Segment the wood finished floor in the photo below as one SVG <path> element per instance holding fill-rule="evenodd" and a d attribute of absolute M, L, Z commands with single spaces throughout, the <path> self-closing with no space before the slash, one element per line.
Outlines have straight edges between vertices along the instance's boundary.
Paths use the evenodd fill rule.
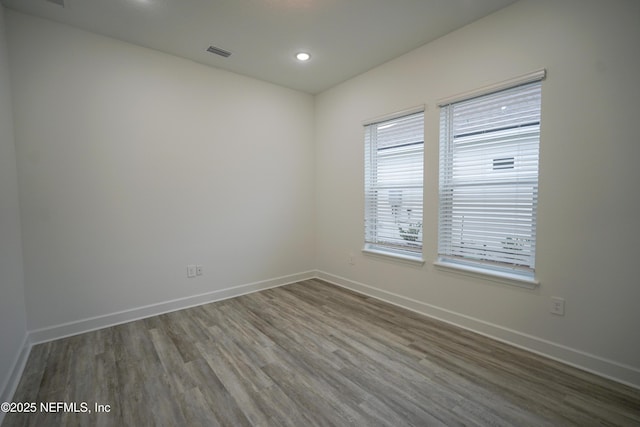
<path fill-rule="evenodd" d="M 87 402 L 91 410 L 95 402 L 110 405 L 110 413 L 61 413 L 7 414 L 2 426 L 344 426 L 526 426 L 597 425 L 640 426 L 640 391 L 607 380 L 315 279 L 34 346 L 13 402 Z"/>

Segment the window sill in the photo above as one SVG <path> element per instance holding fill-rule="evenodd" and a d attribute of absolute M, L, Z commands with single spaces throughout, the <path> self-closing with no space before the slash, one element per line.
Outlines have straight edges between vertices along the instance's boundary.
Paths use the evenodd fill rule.
<path fill-rule="evenodd" d="M 414 256 L 412 255 L 389 251 L 368 247 L 364 247 L 362 250 L 363 254 L 375 257 L 390 259 L 407 263 L 413 265 L 420 266 L 424 265 L 425 261 L 421 256 Z"/>
<path fill-rule="evenodd" d="M 516 274 L 512 274 L 507 272 L 492 271 L 477 267 L 455 263 L 444 260 L 438 260 L 433 263 L 435 267 L 441 270 L 492 281 L 504 284 L 513 285 L 531 289 L 533 289 L 539 286 L 540 282 L 534 278 L 531 278 Z"/>

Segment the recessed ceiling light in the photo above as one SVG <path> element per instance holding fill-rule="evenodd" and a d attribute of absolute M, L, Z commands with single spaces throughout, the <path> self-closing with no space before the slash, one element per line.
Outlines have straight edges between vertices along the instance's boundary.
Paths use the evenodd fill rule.
<path fill-rule="evenodd" d="M 297 60 L 302 61 L 308 61 L 311 57 L 312 56 L 308 53 L 304 52 L 300 52 L 295 55 L 295 56 Z"/>

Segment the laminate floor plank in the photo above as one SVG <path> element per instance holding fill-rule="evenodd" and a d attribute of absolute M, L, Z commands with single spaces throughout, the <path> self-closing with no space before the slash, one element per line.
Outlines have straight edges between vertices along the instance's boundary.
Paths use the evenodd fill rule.
<path fill-rule="evenodd" d="M 640 391 L 534 354 L 317 279 L 314 279 L 157 316 L 33 346 L 13 402 L 53 403 L 52 411 L 6 414 L 2 427 L 26 426 L 263 426 L 520 426 L 640 426 Z M 55 410 L 55 403 L 86 405 L 90 411 Z"/>
<path fill-rule="evenodd" d="M 218 421 L 220 425 L 247 426 L 251 425 L 242 411 L 239 407 L 237 402 L 231 395 L 204 359 L 200 359 L 189 363 L 185 366 L 187 374 L 198 384 L 197 388 L 203 399 L 206 405 L 202 410 L 211 414 L 213 419 Z"/>

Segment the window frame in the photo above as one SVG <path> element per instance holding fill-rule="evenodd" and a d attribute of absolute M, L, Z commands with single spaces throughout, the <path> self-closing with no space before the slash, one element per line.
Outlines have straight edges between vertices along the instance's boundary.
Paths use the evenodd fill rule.
<path fill-rule="evenodd" d="M 364 245 L 362 250 L 364 254 L 376 257 L 388 257 L 398 261 L 419 265 L 424 264 L 422 234 L 424 207 L 424 120 L 425 105 L 409 109 L 368 120 L 362 123 L 364 130 Z M 383 149 L 388 162 L 394 163 L 392 150 L 396 150 L 398 157 L 407 156 L 412 158 L 407 160 L 409 165 L 415 166 L 415 160 L 419 155 L 420 167 L 419 187 L 415 184 L 416 178 L 412 178 L 414 182 L 394 183 L 392 189 L 387 188 L 387 192 L 398 191 L 403 194 L 404 190 L 413 190 L 406 205 L 419 201 L 419 209 L 414 212 L 415 220 L 414 224 L 420 223 L 416 239 L 406 244 L 393 244 L 386 240 L 399 240 L 398 237 L 383 236 L 384 232 L 389 233 L 389 226 L 378 234 L 377 223 L 386 221 L 388 226 L 389 215 L 379 214 L 383 203 L 378 201 L 378 197 L 373 197 L 374 191 L 380 191 L 378 169 L 383 159 L 379 154 Z M 419 119 L 422 133 L 419 142 L 414 141 L 409 144 L 392 145 L 386 142 L 384 147 L 377 147 L 377 128 L 384 129 L 388 124 L 405 119 L 416 123 L 414 115 Z M 412 209 L 397 207 L 399 211 L 406 210 L 405 215 L 411 215 Z M 397 222 L 398 236 L 402 236 L 401 225 L 405 222 Z M 387 202 L 393 212 L 394 208 L 391 202 Z M 387 194 L 386 198 L 391 199 L 391 194 Z M 411 249 L 410 245 L 416 245 L 415 249 Z M 408 242 L 408 238 L 400 237 Z M 391 216 L 399 215 L 392 212 Z"/>
<path fill-rule="evenodd" d="M 443 125 L 441 121 L 441 126 L 439 138 L 440 153 L 439 164 L 439 193 L 438 236 L 438 258 L 433 264 L 439 269 L 491 280 L 530 288 L 538 286 L 539 282 L 536 277 L 535 265 L 537 214 L 537 198 L 539 170 L 539 159 L 536 165 L 535 186 L 533 198 L 532 219 L 533 225 L 532 260 L 530 266 L 524 269 L 514 266 L 510 267 L 506 262 L 496 263 L 486 260 L 453 256 L 450 249 L 443 250 L 443 234 L 452 231 L 443 225 L 443 219 L 448 214 L 452 215 L 452 211 L 443 211 L 442 207 L 443 201 L 452 201 L 452 196 L 443 195 L 443 190 L 454 188 L 450 186 L 443 186 L 443 175 L 450 172 L 442 170 L 452 167 L 452 163 L 443 164 L 445 157 L 454 155 L 446 150 L 452 150 L 453 142 L 453 135 L 448 134 L 452 123 L 448 122 Z M 542 81 L 546 76 L 546 70 L 541 70 L 500 83 L 438 101 L 442 121 L 445 108 L 451 108 L 452 105 L 479 98 L 491 96 L 500 92 L 531 84 L 540 82 L 540 100 L 542 93 Z M 499 173 L 514 168 L 514 159 L 506 155 L 501 155 L 493 160 L 493 170 Z M 539 153 L 540 145 L 540 130 L 538 129 L 536 148 Z M 541 122 L 541 109 L 537 120 Z M 448 244 L 452 245 L 452 240 L 448 240 Z M 451 114 L 448 119 L 453 120 Z"/>

